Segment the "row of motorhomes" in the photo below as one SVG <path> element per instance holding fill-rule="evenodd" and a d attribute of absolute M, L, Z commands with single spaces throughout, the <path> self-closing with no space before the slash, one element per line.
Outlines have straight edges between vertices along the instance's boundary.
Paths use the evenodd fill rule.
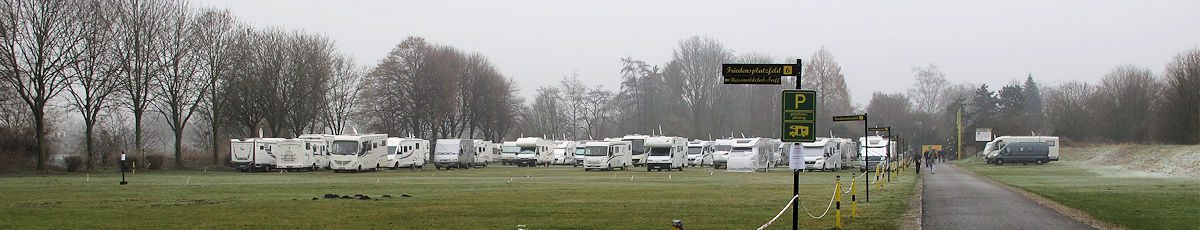
<path fill-rule="evenodd" d="M 437 169 L 485 167 L 494 162 L 521 167 L 533 167 L 557 165 L 569 165 L 587 170 L 625 170 L 632 166 L 645 166 L 647 171 L 682 170 L 686 167 L 709 167 L 741 172 L 764 171 L 774 167 L 786 167 L 789 163 L 789 151 L 803 151 L 805 170 L 833 171 L 848 168 L 856 162 L 864 170 L 870 170 L 881 162 L 886 162 L 889 152 L 895 153 L 895 142 L 878 136 L 871 136 L 856 142 L 846 138 L 820 138 L 810 143 L 785 143 L 769 138 L 729 138 L 713 140 L 688 140 L 682 137 L 641 135 L 631 135 L 600 140 L 572 141 L 527 137 L 497 144 L 489 141 L 466 139 L 438 139 L 431 145 L 430 141 L 417 138 L 389 137 L 385 134 L 361 134 L 343 135 L 305 134 L 295 138 L 247 138 L 231 140 L 231 161 L 240 171 L 260 171 L 280 169 L 301 170 L 369 171 L 384 168 L 402 168 L 419 169 L 431 162 Z"/>

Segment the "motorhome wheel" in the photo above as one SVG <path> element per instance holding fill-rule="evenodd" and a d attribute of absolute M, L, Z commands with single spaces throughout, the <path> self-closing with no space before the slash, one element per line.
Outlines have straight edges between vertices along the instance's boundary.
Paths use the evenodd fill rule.
<path fill-rule="evenodd" d="M 994 161 L 997 162 L 994 164 L 999 165 L 1003 165 L 1003 159 L 998 158 Z"/>
<path fill-rule="evenodd" d="M 1037 159 L 1036 162 L 1037 165 L 1041 165 L 1045 163 L 1044 162 L 1042 159 Z"/>

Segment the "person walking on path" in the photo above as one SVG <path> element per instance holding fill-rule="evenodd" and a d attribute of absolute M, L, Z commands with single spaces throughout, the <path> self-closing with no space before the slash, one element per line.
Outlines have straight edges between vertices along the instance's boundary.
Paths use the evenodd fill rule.
<path fill-rule="evenodd" d="M 912 160 L 914 164 L 917 167 L 913 167 L 918 175 L 919 173 L 920 175 L 921 163 L 921 159 L 925 153 L 920 153 L 922 154 L 913 154 L 913 158 Z"/>
<path fill-rule="evenodd" d="M 932 151 L 927 152 L 925 163 L 926 161 L 926 166 L 929 170 L 931 174 L 935 174 L 934 163 L 935 165 L 936 153 L 933 151 Z"/>

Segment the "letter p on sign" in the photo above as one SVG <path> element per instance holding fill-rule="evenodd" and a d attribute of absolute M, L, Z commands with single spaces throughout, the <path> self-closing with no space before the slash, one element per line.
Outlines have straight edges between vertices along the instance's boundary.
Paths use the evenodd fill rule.
<path fill-rule="evenodd" d="M 807 98 L 806 98 L 805 94 L 795 94 L 794 99 L 794 108 L 798 109 L 802 107 L 800 106 L 805 103 Z"/>

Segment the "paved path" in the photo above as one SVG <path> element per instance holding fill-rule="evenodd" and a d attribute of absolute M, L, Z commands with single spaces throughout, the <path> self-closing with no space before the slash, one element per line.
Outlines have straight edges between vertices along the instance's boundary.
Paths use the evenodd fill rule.
<path fill-rule="evenodd" d="M 924 176 L 922 225 L 922 229 L 1093 229 L 1084 224 L 1034 202 L 1021 195 L 986 181 L 948 163 L 936 164 L 936 174 L 929 174 L 927 168 L 921 169 Z"/>

